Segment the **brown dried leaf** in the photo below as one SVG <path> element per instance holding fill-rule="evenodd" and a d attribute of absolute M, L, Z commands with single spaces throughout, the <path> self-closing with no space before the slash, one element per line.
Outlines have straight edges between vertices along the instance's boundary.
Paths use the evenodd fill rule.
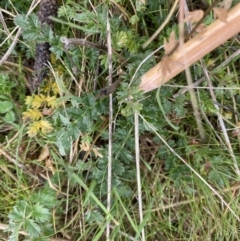
<path fill-rule="evenodd" d="M 92 147 L 94 148 L 92 149 L 96 157 L 104 158 L 103 157 L 103 156 L 98 150 L 99 148 Z"/>
<path fill-rule="evenodd" d="M 54 110 L 51 108 L 44 108 L 42 111 L 42 115 L 47 116 L 49 116 L 53 114 Z"/>
<path fill-rule="evenodd" d="M 203 17 L 204 15 L 204 11 L 202 10 L 196 10 L 192 12 L 189 12 L 187 16 L 184 18 L 184 22 L 190 22 L 191 24 L 199 22 Z"/>
<path fill-rule="evenodd" d="M 84 151 L 89 151 L 90 147 L 90 145 L 88 143 L 82 142 L 80 145 L 81 150 Z"/>
<path fill-rule="evenodd" d="M 46 159 L 46 164 L 45 164 L 48 169 L 53 173 L 51 174 L 54 174 L 56 170 L 55 169 L 53 165 L 53 160 L 51 158 L 47 158 L 49 159 Z"/>
<path fill-rule="evenodd" d="M 225 23 L 227 23 L 227 19 L 228 15 L 227 10 L 223 8 L 213 8 L 214 14 L 215 18 L 216 17 L 221 21 Z"/>
<path fill-rule="evenodd" d="M 40 156 L 38 157 L 38 161 L 42 161 L 46 159 L 49 155 L 49 149 L 47 145 L 42 149 Z"/>
<path fill-rule="evenodd" d="M 176 39 L 175 34 L 175 33 L 176 32 L 172 31 L 169 38 L 169 40 L 168 42 L 165 38 L 164 41 L 164 46 L 165 54 L 167 55 L 173 51 L 176 46 L 178 42 Z"/>

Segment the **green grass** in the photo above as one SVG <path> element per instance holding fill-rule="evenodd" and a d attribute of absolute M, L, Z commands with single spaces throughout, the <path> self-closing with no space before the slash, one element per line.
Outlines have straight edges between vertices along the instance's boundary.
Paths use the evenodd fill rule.
<path fill-rule="evenodd" d="M 25 16 L 30 7 L 30 0 L 22 4 L 14 0 L 10 5 L 8 1 L 2 1 L 0 8 L 6 10 L 3 14 L 6 28 L 1 28 L 0 36 L 2 44 L 0 55 L 4 55 L 12 43 L 11 39 L 5 41 L 17 24 L 24 28 L 17 45 L 9 58 L 0 68 L 0 148 L 0 240 L 70 240 L 106 240 L 108 227 L 110 231 L 109 240 L 119 241 L 126 240 L 144 240 L 143 231 L 146 240 L 239 240 L 239 180 L 236 167 L 239 163 L 239 113 L 240 95 L 238 82 L 239 72 L 239 59 L 235 58 L 224 67 L 218 67 L 239 48 L 239 40 L 233 38 L 204 58 L 210 77 L 215 88 L 214 92 L 220 107 L 219 112 L 214 106 L 201 65 L 197 63 L 191 70 L 193 81 L 204 78 L 195 90 L 207 139 L 205 143 L 201 142 L 191 104 L 189 93 L 184 90 L 187 82 L 184 73 L 180 74 L 160 89 L 146 94 L 139 93 L 137 88 L 141 76 L 158 62 L 164 54 L 162 49 L 143 63 L 141 62 L 163 44 L 164 37 L 168 37 L 173 29 L 177 30 L 176 11 L 160 35 L 144 51 L 141 47 L 163 22 L 174 1 L 148 1 L 146 6 L 140 4 L 140 1 L 90 1 L 77 1 L 61 4 L 53 35 L 48 28 L 42 32 L 36 24 L 24 26 Z M 107 86 L 109 71 L 108 53 L 85 47 L 73 46 L 66 50 L 60 40 L 60 36 L 84 38 L 91 42 L 103 45 L 107 45 L 106 13 L 111 16 L 110 21 L 113 52 L 113 82 L 122 77 L 122 83 L 113 96 L 113 125 L 112 142 L 109 143 L 109 98 L 95 99 L 97 90 Z M 34 57 L 34 43 L 45 37 L 52 45 L 52 61 L 50 71 L 50 77 L 34 95 L 39 99 L 26 100 L 31 94 L 27 86 Z M 143 219 L 141 223 L 135 152 L 136 148 L 134 131 L 136 127 L 139 132 L 141 200 L 143 207 Z M 107 201 L 108 193 L 108 162 L 109 144 L 112 145 L 112 185 L 110 213 Z M 43 115 L 37 119 L 37 114 L 24 119 L 24 113 L 32 108 Z M 36 133 L 30 128 L 34 121 L 43 121 L 37 129 Z M 201 1 L 194 1 L 189 7 L 198 9 Z M 139 123 L 134 122 L 134 112 L 139 111 Z M 220 125 L 217 113 L 223 118 L 223 126 Z M 222 130 L 226 130 L 229 140 L 228 144 Z M 35 17 L 31 15 L 29 21 L 34 24 Z M 12 114 L 6 118 L 6 107 Z M 209 16 L 207 20 L 209 24 L 214 20 Z M 16 14 L 22 14 L 14 21 Z M 49 126 L 54 128 L 48 131 Z"/>

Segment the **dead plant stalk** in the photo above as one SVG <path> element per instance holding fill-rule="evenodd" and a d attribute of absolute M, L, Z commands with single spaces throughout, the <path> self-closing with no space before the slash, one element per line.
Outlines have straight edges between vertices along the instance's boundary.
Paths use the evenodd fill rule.
<path fill-rule="evenodd" d="M 164 84 L 191 65 L 219 46 L 239 32 L 240 32 L 240 3 L 228 11 L 226 22 L 222 22 L 222 21 L 218 19 L 208 26 L 204 32 L 200 33 L 195 36 L 181 47 L 176 50 L 172 55 L 168 63 L 168 69 L 171 71 L 165 71 L 163 74 L 163 70 L 166 69 L 164 65 L 164 61 L 160 62 L 141 77 L 141 82 L 139 88 L 145 92 L 148 92 L 159 87 Z"/>

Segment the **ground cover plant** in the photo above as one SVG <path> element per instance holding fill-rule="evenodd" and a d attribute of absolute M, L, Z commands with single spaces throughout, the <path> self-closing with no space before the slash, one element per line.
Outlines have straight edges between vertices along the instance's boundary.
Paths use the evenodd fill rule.
<path fill-rule="evenodd" d="M 198 22 L 207 26 L 226 13 L 222 11 L 238 5 L 238 1 L 210 1 L 121 0 L 97 1 L 93 0 L 67 1 L 42 0 L 41 4 L 57 4 L 57 13 L 46 23 L 39 16 L 39 1 L 2 0 L 0 4 L 1 23 L 0 120 L 0 240 L 140 240 L 239 240 L 239 150 L 240 146 L 239 117 L 240 92 L 239 81 L 239 35 L 233 36 L 188 69 L 174 77 L 158 89 L 145 93 L 138 90 L 144 75 L 175 49 L 167 48 L 176 41 L 186 41 L 197 33 L 189 34 L 190 22 L 185 20 L 183 33 L 179 27 L 183 5 L 185 13 L 197 10 L 207 14 L 205 18 L 191 21 L 192 26 Z M 166 27 L 147 45 L 146 43 L 167 18 Z M 47 55 L 40 55 L 40 65 L 36 64 L 36 45 Z M 156 70 L 156 74 L 170 72 L 167 60 L 165 69 Z M 46 66 L 43 76 L 40 70 Z M 189 85 L 195 86 L 189 93 Z M 228 18 L 221 17 L 223 22 Z"/>

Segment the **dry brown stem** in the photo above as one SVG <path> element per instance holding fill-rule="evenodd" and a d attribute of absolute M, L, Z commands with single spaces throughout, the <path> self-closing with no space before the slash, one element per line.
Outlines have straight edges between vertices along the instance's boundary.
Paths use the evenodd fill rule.
<path fill-rule="evenodd" d="M 239 32 L 240 32 L 240 3 L 239 3 L 229 11 L 226 21 L 222 21 L 218 19 L 208 26 L 204 32 L 200 33 L 195 36 L 181 47 L 174 52 L 168 59 L 167 63 L 163 60 L 150 70 L 142 76 L 140 85 L 140 89 L 144 91 L 144 92 L 148 92 L 159 87 L 164 84 L 171 79 L 188 67 L 219 46 Z"/>

